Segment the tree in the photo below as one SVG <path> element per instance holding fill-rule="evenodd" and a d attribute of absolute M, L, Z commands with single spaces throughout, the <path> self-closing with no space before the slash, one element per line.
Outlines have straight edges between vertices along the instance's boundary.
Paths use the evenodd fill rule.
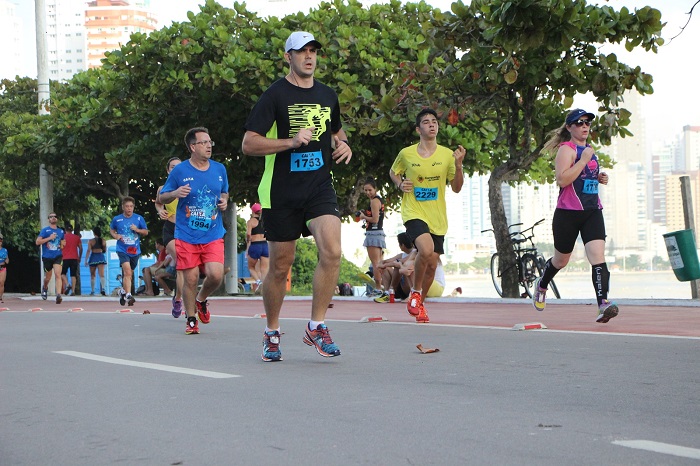
<path fill-rule="evenodd" d="M 195 125 L 208 126 L 217 142 L 215 157 L 225 163 L 234 177 L 230 199 L 239 203 L 253 201 L 263 166 L 262 158 L 242 157 L 239 151 L 245 119 L 260 94 L 275 80 L 287 73 L 282 56 L 284 43 L 290 31 L 308 27 L 324 45 L 316 76 L 339 91 L 345 125 L 356 157 L 351 166 L 336 166 L 336 186 L 345 215 L 354 212 L 361 190 L 356 188 L 369 173 L 389 187 L 388 169 L 397 151 L 415 139 L 411 125 L 406 123 L 404 108 L 418 109 L 421 105 L 406 95 L 406 81 L 398 72 L 403 64 L 418 63 L 429 68 L 441 66 L 452 52 L 441 55 L 440 39 L 431 29 L 445 17 L 425 3 L 401 5 L 398 1 L 365 9 L 357 1 L 324 3 L 307 15 L 298 14 L 264 21 L 237 3 L 232 10 L 209 0 L 198 14 L 190 14 L 188 22 L 176 23 L 149 35 L 135 34 L 121 49 L 106 53 L 102 68 L 80 73 L 53 94 L 51 122 L 39 135 L 28 152 L 36 151 L 36 162 L 44 163 L 58 180 L 71 180 L 80 193 L 118 200 L 129 194 L 137 199 L 137 211 L 152 199 L 162 166 L 169 156 L 184 154 L 181 139 L 187 129 Z M 382 113 L 379 108 L 392 110 L 391 114 Z"/>
<path fill-rule="evenodd" d="M 647 6 L 632 13 L 625 7 L 618 11 L 608 6 L 596 6 L 573 0 L 473 0 L 469 6 L 457 1 L 452 7 L 457 19 L 441 31 L 465 51 L 460 60 L 447 69 L 438 85 L 444 93 L 455 97 L 440 104 L 451 107 L 452 121 L 469 134 L 483 134 L 489 141 L 475 155 L 478 160 L 466 162 L 490 170 L 489 187 L 489 205 L 499 254 L 502 259 L 504 297 L 518 297 L 517 275 L 503 203 L 501 187 L 505 183 L 553 181 L 552 154 L 541 154 L 548 132 L 560 125 L 576 94 L 591 92 L 599 103 L 598 114 L 591 136 L 594 143 L 608 145 L 612 137 L 632 135 L 625 127 L 630 121 L 630 112 L 622 107 L 624 90 L 635 89 L 642 94 L 653 93 L 651 76 L 620 62 L 614 53 L 605 54 L 596 46 L 606 43 L 624 43 L 628 50 L 638 47 L 654 52 L 664 43 L 660 36 L 663 25 L 660 11 Z"/>

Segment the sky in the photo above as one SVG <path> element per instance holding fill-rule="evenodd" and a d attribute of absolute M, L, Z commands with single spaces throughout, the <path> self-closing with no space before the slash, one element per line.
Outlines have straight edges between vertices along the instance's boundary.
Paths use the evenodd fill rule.
<path fill-rule="evenodd" d="M 609 50 L 616 52 L 622 62 L 632 66 L 640 66 L 643 71 L 653 75 L 654 94 L 642 98 L 642 112 L 646 122 L 647 138 L 652 144 L 677 137 L 685 125 L 700 126 L 700 92 L 697 85 L 698 67 L 695 59 L 700 41 L 700 8 L 696 9 L 695 14 L 686 28 L 678 37 L 669 42 L 670 38 L 680 33 L 682 27 L 688 20 L 688 12 L 696 0 L 595 0 L 591 2 L 610 6 L 618 10 L 624 6 L 632 10 L 648 5 L 658 9 L 662 12 L 662 20 L 667 22 L 663 35 L 667 42 L 657 53 L 638 51 L 630 53 L 620 47 Z M 292 0 L 255 0 L 247 2 L 246 7 L 264 17 L 272 15 L 281 16 L 299 11 L 307 12 L 321 2 Z M 203 0 L 151 0 L 151 7 L 158 16 L 161 24 L 186 20 L 188 11 L 198 12 Z M 36 60 L 34 26 L 34 0 L 11 0 L 18 5 L 18 10 L 26 26 L 24 43 L 26 48 L 24 56 L 28 58 L 27 75 L 36 75 Z M 595 112 L 595 101 L 590 97 L 583 96 L 576 99 L 574 105 Z M 449 11 L 452 0 L 426 0 L 432 6 Z M 219 0 L 224 6 L 233 6 L 233 0 Z M 381 3 L 381 0 L 365 0 L 363 4 Z"/>

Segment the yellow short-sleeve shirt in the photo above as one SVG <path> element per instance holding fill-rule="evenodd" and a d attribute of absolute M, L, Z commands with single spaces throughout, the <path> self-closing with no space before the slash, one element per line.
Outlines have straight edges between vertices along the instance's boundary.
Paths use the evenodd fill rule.
<path fill-rule="evenodd" d="M 418 144 L 404 148 L 400 151 L 391 168 L 394 173 L 404 176 L 413 182 L 414 188 L 412 192 L 403 193 L 401 210 L 403 223 L 416 218 L 426 222 L 432 234 L 442 236 L 446 234 L 448 225 L 445 198 L 446 184 L 454 178 L 456 171 L 454 159 L 450 149 L 439 145 L 431 156 L 424 158 L 418 154 Z"/>

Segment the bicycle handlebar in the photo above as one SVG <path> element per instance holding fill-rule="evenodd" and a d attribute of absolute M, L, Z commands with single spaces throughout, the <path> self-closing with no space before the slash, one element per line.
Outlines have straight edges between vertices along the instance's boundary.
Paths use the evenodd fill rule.
<path fill-rule="evenodd" d="M 523 225 L 522 222 L 514 224 L 508 226 L 509 234 L 511 241 L 514 245 L 518 245 L 525 242 L 529 241 L 534 244 L 532 240 L 534 237 L 534 228 L 539 225 L 546 220 L 543 218 L 535 223 L 530 227 L 524 230 L 519 231 L 515 232 L 510 232 L 510 229 L 514 227 Z M 490 232 L 488 231 L 494 232 L 494 229 L 487 229 L 485 230 L 481 230 L 481 233 Z M 524 233 L 529 231 L 533 232 L 529 236 Z"/>

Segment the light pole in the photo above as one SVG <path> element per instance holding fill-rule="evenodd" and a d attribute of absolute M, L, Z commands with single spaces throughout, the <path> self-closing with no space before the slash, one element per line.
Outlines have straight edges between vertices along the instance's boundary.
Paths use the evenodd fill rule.
<path fill-rule="evenodd" d="M 49 114 L 50 92 L 48 71 L 47 66 L 46 25 L 45 0 L 35 0 L 35 14 L 36 36 L 37 59 L 38 107 L 38 113 L 40 116 Z M 48 215 L 53 209 L 53 178 L 45 169 L 43 163 L 39 170 L 39 179 L 40 225 L 43 227 L 48 225 Z M 48 289 L 55 289 L 51 284 Z M 56 278 L 52 276 L 52 282 Z M 43 269 L 40 263 L 40 270 Z"/>

